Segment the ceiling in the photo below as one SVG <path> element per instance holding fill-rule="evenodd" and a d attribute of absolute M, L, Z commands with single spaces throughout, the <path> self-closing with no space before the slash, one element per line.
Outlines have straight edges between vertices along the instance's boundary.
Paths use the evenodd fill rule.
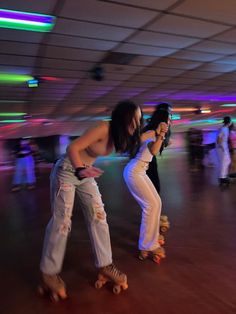
<path fill-rule="evenodd" d="M 13 85 L 0 83 L 0 112 L 26 112 L 29 118 L 23 123 L 0 123 L 0 133 L 2 137 L 37 136 L 56 134 L 79 134 L 94 121 L 107 118 L 116 103 L 123 99 L 130 99 L 141 105 L 145 113 L 149 114 L 155 104 L 162 101 L 171 103 L 182 118 L 174 123 L 179 130 L 195 125 L 205 126 L 218 123 L 226 114 L 236 118 L 236 107 L 222 107 L 222 105 L 236 103 L 236 91 L 235 87 L 236 77 L 236 0 L 230 0 L 118 0 L 114 1 L 104 0 L 73 0 L 7 1 L 2 0 L 0 8 L 53 15 L 57 17 L 55 25 L 51 33 L 44 33 L 0 28 L 0 72 L 27 74 L 39 78 L 39 88 L 28 88 L 27 84 Z M 197 115 L 193 112 L 178 112 L 180 106 L 195 111 L 199 108 L 211 109 L 210 113 Z M 101 67 L 104 75 L 102 80 L 98 81 L 93 78 L 91 70 L 97 66 Z"/>

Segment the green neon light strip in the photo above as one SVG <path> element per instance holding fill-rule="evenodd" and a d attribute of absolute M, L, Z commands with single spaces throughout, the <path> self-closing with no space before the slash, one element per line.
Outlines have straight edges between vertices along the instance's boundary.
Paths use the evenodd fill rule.
<path fill-rule="evenodd" d="M 220 105 L 223 107 L 236 107 L 236 104 L 222 104 L 224 105 Z"/>
<path fill-rule="evenodd" d="M 28 75 L 13 74 L 5 73 L 0 73 L 0 82 L 9 83 L 19 83 L 26 82 L 33 79 L 33 77 Z"/>
<path fill-rule="evenodd" d="M 44 32 L 48 32 L 51 31 L 55 24 L 55 18 L 54 16 L 35 13 L 30 12 L 16 11 L 10 10 L 0 9 L 0 27 L 5 28 L 16 29 L 32 31 Z"/>
<path fill-rule="evenodd" d="M 14 20 L 6 21 L 9 19 L 0 19 L 0 28 L 5 28 L 22 30 L 40 32 L 50 32 L 54 26 L 54 24 L 40 23 L 34 22 L 33 24 L 31 21 L 29 25 L 27 21 Z"/>
<path fill-rule="evenodd" d="M 25 113 L 19 113 L 21 112 L 17 113 L 18 112 L 12 113 L 7 112 L 3 113 L 0 113 L 0 117 L 8 117 L 23 116 L 27 114 Z"/>
<path fill-rule="evenodd" d="M 21 119 L 23 120 L 18 119 L 16 120 L 0 120 L 0 123 L 21 123 L 27 121 L 25 120 Z"/>

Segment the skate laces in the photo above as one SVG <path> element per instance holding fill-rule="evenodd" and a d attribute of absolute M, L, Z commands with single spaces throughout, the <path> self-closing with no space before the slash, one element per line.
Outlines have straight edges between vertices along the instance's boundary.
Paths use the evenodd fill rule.
<path fill-rule="evenodd" d="M 122 272 L 118 270 L 114 264 L 112 264 L 106 267 L 109 271 L 114 277 L 118 277 L 122 275 Z"/>

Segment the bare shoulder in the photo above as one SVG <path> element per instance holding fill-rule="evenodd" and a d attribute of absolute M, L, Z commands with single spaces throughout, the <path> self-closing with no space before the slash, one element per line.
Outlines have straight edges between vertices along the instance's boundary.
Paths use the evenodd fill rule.
<path fill-rule="evenodd" d="M 90 136 L 95 140 L 101 140 L 107 137 L 109 133 L 109 122 L 107 121 L 101 121 L 99 122 L 98 122 L 85 131 L 83 135 L 80 137 L 86 137 Z"/>
<path fill-rule="evenodd" d="M 95 130 L 99 131 L 100 134 L 106 136 L 109 132 L 109 122 L 107 121 L 101 121 L 99 122 L 94 126 Z"/>

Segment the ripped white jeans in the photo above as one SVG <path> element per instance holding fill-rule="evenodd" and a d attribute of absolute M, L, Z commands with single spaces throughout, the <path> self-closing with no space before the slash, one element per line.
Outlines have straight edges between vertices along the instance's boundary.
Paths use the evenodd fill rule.
<path fill-rule="evenodd" d="M 99 190 L 96 181 L 92 178 L 87 178 L 79 181 L 74 174 L 74 170 L 68 159 L 64 157 L 58 160 L 51 173 L 50 180 L 51 201 L 52 217 L 47 226 L 45 236 L 40 268 L 43 273 L 51 275 L 58 274 L 61 270 L 65 253 L 66 246 L 68 235 L 71 229 L 71 219 L 74 202 L 75 192 L 78 197 L 78 202 L 82 209 L 86 222 L 95 258 L 95 267 L 103 267 L 112 263 L 112 256 L 109 229 L 106 218 L 106 214 Z"/>
<path fill-rule="evenodd" d="M 140 206 L 142 210 L 142 217 L 140 229 L 139 242 L 139 249 L 142 250 L 152 251 L 160 246 L 158 240 L 159 235 L 160 219 L 161 210 L 162 204 L 161 199 L 149 177 L 147 176 L 146 171 L 148 168 L 148 163 L 136 159 L 132 159 L 126 166 L 123 173 L 124 179 L 131 193 L 136 200 Z"/>

